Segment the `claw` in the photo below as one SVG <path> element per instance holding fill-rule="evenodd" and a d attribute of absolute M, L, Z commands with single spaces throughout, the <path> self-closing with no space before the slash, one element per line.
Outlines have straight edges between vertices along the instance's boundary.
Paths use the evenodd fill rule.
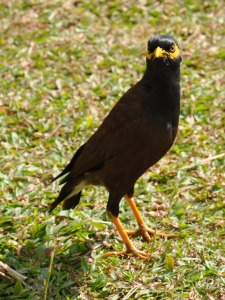
<path fill-rule="evenodd" d="M 145 239 L 146 240 L 150 242 L 153 241 L 153 238 L 150 237 L 155 235 L 161 238 L 165 238 L 169 239 L 172 238 L 176 238 L 177 236 L 177 235 L 170 233 L 172 234 L 169 234 L 154 230 L 145 226 L 144 227 L 140 227 L 139 229 L 132 231 L 127 231 L 127 234 L 130 236 L 136 236 L 140 235 L 144 237 Z"/>
<path fill-rule="evenodd" d="M 114 255 L 128 255 L 133 254 L 133 255 L 142 259 L 148 259 L 149 256 L 148 253 L 138 250 L 132 243 L 129 238 L 129 235 L 134 236 L 138 235 L 142 235 L 146 240 L 150 242 L 154 239 L 150 236 L 152 236 L 156 235 L 162 238 L 172 238 L 177 236 L 174 234 L 166 234 L 162 232 L 153 230 L 153 229 L 147 227 L 138 210 L 133 200 L 126 195 L 126 199 L 133 212 L 138 224 L 139 228 L 138 230 L 126 232 L 118 216 L 114 216 L 109 210 L 108 214 L 113 223 L 118 231 L 122 239 L 125 244 L 127 249 L 123 251 L 115 252 L 117 251 L 108 252 L 104 254 L 103 253 L 103 257 L 108 257 Z"/>
<path fill-rule="evenodd" d="M 153 239 L 149 236 L 153 236 L 155 235 L 160 237 L 161 238 L 166 238 L 168 239 L 173 238 L 178 236 L 174 234 L 168 234 L 158 231 L 152 229 L 148 227 L 147 227 L 136 206 L 134 201 L 129 197 L 126 195 L 125 197 L 127 201 L 133 212 L 138 224 L 139 228 L 138 230 L 132 231 L 128 231 L 127 234 L 131 236 L 143 235 L 142 236 L 148 241 L 152 241 Z"/>
<path fill-rule="evenodd" d="M 126 246 L 127 249 L 123 251 L 116 252 L 108 252 L 103 255 L 103 257 L 107 257 L 113 255 L 128 255 L 133 254 L 133 255 L 142 259 L 146 259 L 148 258 L 148 254 L 145 252 L 139 250 L 133 245 L 128 236 L 121 223 L 119 218 L 114 216 L 109 212 L 108 211 L 109 216 L 117 229 Z"/>
<path fill-rule="evenodd" d="M 134 247 L 132 248 L 127 248 L 127 250 L 116 252 L 117 251 L 108 252 L 104 254 L 103 255 L 104 258 L 107 257 L 115 255 L 128 255 L 133 254 L 135 256 L 145 260 L 148 259 L 149 256 L 148 253 L 147 253 L 143 251 L 138 250 L 138 249 Z"/>

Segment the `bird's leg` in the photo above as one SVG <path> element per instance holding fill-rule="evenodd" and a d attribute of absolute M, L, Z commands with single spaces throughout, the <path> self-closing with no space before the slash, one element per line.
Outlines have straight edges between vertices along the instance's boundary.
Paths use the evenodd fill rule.
<path fill-rule="evenodd" d="M 130 231 L 126 233 L 129 235 L 134 236 L 141 235 L 148 241 L 152 241 L 152 238 L 149 236 L 154 236 L 155 234 L 160 237 L 163 238 L 172 238 L 177 236 L 174 234 L 167 234 L 150 228 L 146 225 L 137 208 L 134 201 L 127 195 L 125 195 L 125 198 L 133 212 L 134 215 L 137 221 L 139 229 L 134 231 Z"/>
<path fill-rule="evenodd" d="M 132 254 L 142 259 L 146 259 L 148 258 L 148 254 L 145 252 L 139 250 L 134 246 L 130 240 L 128 235 L 125 230 L 119 218 L 115 216 L 110 212 L 108 210 L 108 214 L 113 223 L 118 231 L 122 239 L 125 244 L 127 249 L 125 251 L 115 252 L 108 252 L 103 255 L 103 257 L 107 257 L 113 255 L 123 255 Z"/>

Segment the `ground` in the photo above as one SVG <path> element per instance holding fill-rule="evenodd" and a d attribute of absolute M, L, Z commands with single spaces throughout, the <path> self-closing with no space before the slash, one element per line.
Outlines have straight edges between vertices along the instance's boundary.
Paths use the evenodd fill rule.
<path fill-rule="evenodd" d="M 111 300 L 140 299 L 225 299 L 225 194 L 225 134 L 224 85 L 225 81 L 224 60 L 224 10 L 220 0 L 208 1 L 152 1 L 138 0 L 107 1 L 15 0 L 10 1 L 2 0 L 0 4 L 0 59 L 0 133 L 1 137 L 0 204 L 0 261 L 27 277 L 23 280 L 0 267 L 0 299 L 107 299 Z M 135 200 L 148 225 L 166 232 L 175 232 L 180 237 L 172 240 L 155 239 L 151 244 L 139 238 L 132 239 L 138 248 L 150 252 L 149 260 L 143 261 L 134 257 L 117 257 L 101 258 L 107 250 L 120 250 L 124 247 L 107 216 L 105 210 L 108 193 L 102 188 L 90 188 L 85 190 L 80 205 L 74 210 L 64 212 L 58 208 L 51 214 L 46 213 L 48 208 L 59 192 L 58 183 L 50 184 L 51 179 L 61 171 L 76 150 L 95 130 L 115 103 L 129 87 L 140 79 L 145 69 L 146 42 L 153 34 L 170 34 L 178 40 L 183 60 L 181 67 L 181 89 L 182 93 L 179 132 L 174 146 L 163 159 L 140 178 L 135 187 Z M 135 219 L 123 200 L 120 207 L 120 218 L 127 229 L 136 228 Z"/>

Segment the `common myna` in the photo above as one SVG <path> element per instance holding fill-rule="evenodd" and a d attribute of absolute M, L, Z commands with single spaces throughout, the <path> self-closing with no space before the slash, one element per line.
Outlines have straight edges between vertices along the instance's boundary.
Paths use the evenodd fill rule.
<path fill-rule="evenodd" d="M 134 85 L 124 94 L 88 141 L 79 148 L 68 165 L 53 181 L 64 175 L 66 175 L 60 182 L 63 186 L 57 199 L 51 204 L 50 212 L 63 200 L 63 209 L 67 210 L 78 206 L 83 188 L 92 185 L 104 186 L 109 192 L 107 207 L 107 213 L 117 229 L 126 247 L 126 251 L 105 253 L 104 257 L 114 254 L 126 254 L 131 253 L 143 259 L 147 258 L 148 254 L 135 248 L 128 236 L 141 234 L 149 242 L 155 231 L 147 227 L 131 197 L 133 196 L 135 183 L 142 174 L 161 159 L 171 147 L 177 134 L 180 108 L 180 64 L 181 60 L 179 48 L 177 42 L 173 37 L 166 35 L 158 35 L 151 38 L 148 42 L 146 62 L 146 70 L 142 79 Z M 138 224 L 139 230 L 131 232 L 126 232 L 119 218 L 119 204 L 123 196 L 133 212 Z M 156 232 L 159 236 L 169 238 L 174 235 L 164 234 L 160 232 Z"/>

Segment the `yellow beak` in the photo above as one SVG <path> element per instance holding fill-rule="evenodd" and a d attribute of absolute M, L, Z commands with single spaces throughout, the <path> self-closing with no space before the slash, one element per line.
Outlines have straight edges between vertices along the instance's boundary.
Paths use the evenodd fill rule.
<path fill-rule="evenodd" d="M 166 51 L 159 47 L 158 46 L 154 52 L 154 57 L 157 58 L 163 57 L 167 55 L 168 53 Z"/>
<path fill-rule="evenodd" d="M 164 50 L 160 47 L 157 47 L 154 51 L 153 53 L 148 53 L 147 56 L 148 59 L 152 59 L 159 58 L 167 56 L 169 56 L 169 53 Z"/>
<path fill-rule="evenodd" d="M 147 58 L 151 60 L 152 59 L 158 58 L 169 57 L 172 59 L 174 59 L 179 56 L 179 49 L 177 45 L 175 43 L 175 51 L 173 52 L 168 52 L 160 47 L 158 47 L 153 51 L 155 52 L 149 53 L 147 54 Z"/>

